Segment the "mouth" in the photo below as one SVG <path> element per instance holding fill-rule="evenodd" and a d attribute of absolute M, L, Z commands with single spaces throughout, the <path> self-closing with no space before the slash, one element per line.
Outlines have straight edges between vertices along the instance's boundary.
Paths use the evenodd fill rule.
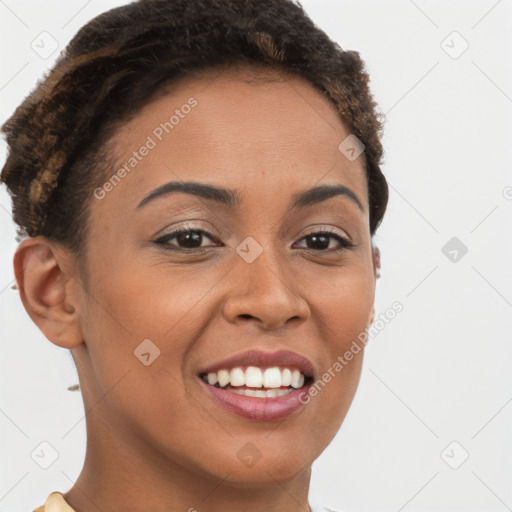
<path fill-rule="evenodd" d="M 272 354 L 256 351 L 251 351 L 215 364 L 200 372 L 198 376 L 203 388 L 215 402 L 231 412 L 249 419 L 263 421 L 273 421 L 283 419 L 307 403 L 302 398 L 314 381 L 313 367 L 308 360 L 292 352 L 282 351 Z"/>

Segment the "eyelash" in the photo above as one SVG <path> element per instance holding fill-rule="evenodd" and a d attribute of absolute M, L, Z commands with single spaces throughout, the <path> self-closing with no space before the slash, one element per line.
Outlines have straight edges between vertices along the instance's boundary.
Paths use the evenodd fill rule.
<path fill-rule="evenodd" d="M 173 251 L 186 254 L 201 254 L 206 252 L 212 247 L 204 248 L 180 248 L 173 247 L 167 242 L 170 240 L 182 234 L 191 233 L 191 232 L 200 234 L 209 238 L 215 242 L 220 242 L 208 232 L 202 229 L 189 226 L 185 226 L 162 236 L 155 240 L 154 243 L 160 246 L 165 250 Z M 340 247 L 336 249 L 320 249 L 302 248 L 304 250 L 316 253 L 339 253 L 348 249 L 352 249 L 357 246 L 351 241 L 343 237 L 336 232 L 328 228 L 322 230 L 309 233 L 300 239 L 299 242 L 315 235 L 326 235 L 337 240 L 340 245 Z"/>

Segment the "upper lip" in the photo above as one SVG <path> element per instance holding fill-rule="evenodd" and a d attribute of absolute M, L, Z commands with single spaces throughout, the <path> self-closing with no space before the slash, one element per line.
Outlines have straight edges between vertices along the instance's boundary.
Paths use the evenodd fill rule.
<path fill-rule="evenodd" d="M 221 361 L 218 361 L 201 370 L 200 374 L 214 372 L 223 369 L 231 368 L 244 365 L 268 367 L 283 366 L 297 369 L 306 376 L 313 376 L 314 372 L 313 365 L 307 358 L 289 350 L 280 350 L 273 352 L 267 352 L 254 349 L 238 354 L 234 355 Z"/>

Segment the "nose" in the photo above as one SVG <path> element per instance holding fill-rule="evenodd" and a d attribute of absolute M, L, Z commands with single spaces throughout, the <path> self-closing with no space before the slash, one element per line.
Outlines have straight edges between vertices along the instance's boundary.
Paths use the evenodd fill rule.
<path fill-rule="evenodd" d="M 298 323 L 308 320 L 310 311 L 307 301 L 298 293 L 296 280 L 297 274 L 282 261 L 276 254 L 269 250 L 264 250 L 251 264 L 236 256 L 235 268 L 229 274 L 231 281 L 229 291 L 223 305 L 223 315 L 229 323 L 254 322 L 261 330 L 278 330 L 292 321 Z"/>

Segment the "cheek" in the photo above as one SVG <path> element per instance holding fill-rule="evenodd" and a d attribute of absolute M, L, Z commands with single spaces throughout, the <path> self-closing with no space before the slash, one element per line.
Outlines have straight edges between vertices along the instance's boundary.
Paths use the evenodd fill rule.
<path fill-rule="evenodd" d="M 87 298 L 87 315 L 83 319 L 84 335 L 99 388 L 95 392 L 105 394 L 130 372 L 128 380 L 138 382 L 125 394 L 136 402 L 153 403 L 155 412 L 159 410 L 158 400 L 165 401 L 165 396 L 174 397 L 176 407 L 187 399 L 183 390 L 188 353 L 194 346 L 210 316 L 211 300 L 209 293 L 223 275 L 210 272 L 172 268 L 168 265 L 153 265 L 118 259 L 115 265 L 104 265 L 98 273 Z M 119 397 L 124 403 L 124 394 Z M 160 395 L 163 388 L 166 392 Z"/>
<path fill-rule="evenodd" d="M 310 293 L 309 298 L 312 310 L 311 314 L 316 318 L 316 323 L 321 332 L 321 339 L 326 340 L 332 360 L 348 348 L 369 325 L 375 297 L 375 283 L 370 265 L 365 259 L 353 265 L 341 268 L 322 279 L 311 279 L 306 285 L 307 289 L 316 291 Z"/>
<path fill-rule="evenodd" d="M 348 411 L 358 386 L 364 356 L 364 334 L 369 326 L 371 314 L 374 303 L 374 294 L 375 290 L 372 269 L 364 260 L 357 265 L 340 269 L 332 274 L 330 279 L 317 280 L 309 282 L 310 302 L 316 325 L 320 332 L 317 353 L 322 354 L 322 370 L 310 392 L 311 401 L 318 400 L 322 405 L 323 414 L 331 437 L 335 434 Z"/>
<path fill-rule="evenodd" d="M 208 271 L 162 264 L 150 264 L 140 261 L 124 260 L 96 280 L 92 305 L 95 315 L 104 318 L 104 326 L 110 333 L 117 332 L 119 336 L 124 338 L 130 346 L 147 338 L 151 339 L 156 343 L 166 340 L 170 337 L 179 340 L 190 324 L 188 318 L 195 308 L 203 308 L 203 301 L 208 301 L 207 294 L 215 285 L 219 278 L 213 271 Z"/>
<path fill-rule="evenodd" d="M 181 452 L 186 453 L 201 435 L 197 414 L 190 405 L 191 401 L 183 377 L 183 363 L 187 357 L 187 352 L 201 325 L 197 323 L 194 308 L 210 287 L 207 282 L 199 286 L 187 279 L 181 279 L 172 283 L 162 279 L 166 269 L 151 267 L 128 271 L 119 264 L 115 270 L 111 268 L 107 278 L 98 280 L 91 289 L 91 295 L 88 299 L 87 317 L 82 320 L 87 329 L 84 335 L 88 347 L 93 375 L 90 381 L 94 383 L 92 403 L 99 403 L 95 410 L 106 418 L 114 430 L 119 430 L 142 439 L 149 439 L 161 436 L 163 440 L 174 439 L 172 446 L 176 456 Z M 158 272 L 161 279 L 155 279 Z"/>

